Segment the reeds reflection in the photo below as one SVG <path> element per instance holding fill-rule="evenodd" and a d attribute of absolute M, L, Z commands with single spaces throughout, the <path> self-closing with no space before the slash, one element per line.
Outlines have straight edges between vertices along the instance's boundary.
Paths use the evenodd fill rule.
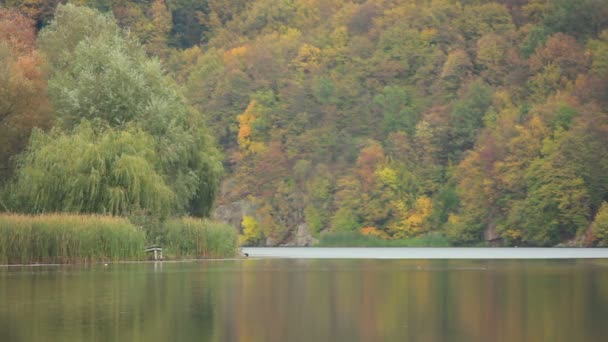
<path fill-rule="evenodd" d="M 451 260 L 296 260 L 260 259 L 173 263 L 165 263 L 160 267 L 152 263 L 49 267 L 0 268 L 0 341 L 77 341 L 89 340 L 168 341 L 395 341 L 596 341 L 608 334 L 604 319 L 608 314 L 608 265 L 596 260 L 528 261 L 523 260 L 481 261 Z"/>

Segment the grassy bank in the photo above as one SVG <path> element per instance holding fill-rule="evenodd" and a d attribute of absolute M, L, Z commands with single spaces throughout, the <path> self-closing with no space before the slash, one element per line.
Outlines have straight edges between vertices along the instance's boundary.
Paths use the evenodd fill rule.
<path fill-rule="evenodd" d="M 112 261 L 130 261 L 147 259 L 144 250 L 147 245 L 160 243 L 164 250 L 165 258 L 217 258 L 234 257 L 238 250 L 238 242 L 236 230 L 230 226 L 220 222 L 190 218 L 171 219 L 155 226 L 162 239 L 152 242 L 147 239 L 145 231 L 148 227 L 134 224 L 126 218 L 94 215 L 48 214 L 34 216 L 15 214 L 0 214 L 0 264 L 65 263 Z"/>
<path fill-rule="evenodd" d="M 0 214 L 0 264 L 55 263 L 89 262 L 93 261 L 120 260 L 138 260 L 144 258 L 145 236 L 144 232 L 124 218 L 88 215 L 50 214 L 34 216 L 11 214 Z"/>
<path fill-rule="evenodd" d="M 432 233 L 409 239 L 389 240 L 381 239 L 375 236 L 367 235 L 362 235 L 357 232 L 346 232 L 342 233 L 333 233 L 321 235 L 318 245 L 318 247 L 446 247 L 450 246 L 449 241 L 443 235 L 436 233 Z"/>
<path fill-rule="evenodd" d="M 237 254 L 238 248 L 238 238 L 236 230 L 228 224 L 220 222 L 209 220 L 190 218 L 180 218 L 166 221 L 162 225 L 163 240 L 167 249 L 167 255 L 178 258 L 220 258 L 233 257 Z"/>

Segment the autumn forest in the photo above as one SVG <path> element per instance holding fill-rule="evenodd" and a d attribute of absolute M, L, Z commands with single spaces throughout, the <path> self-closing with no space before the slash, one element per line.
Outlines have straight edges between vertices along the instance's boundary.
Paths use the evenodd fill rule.
<path fill-rule="evenodd" d="M 243 245 L 399 245 L 608 246 L 608 2 L 604 0 L 72 0 L 0 0 L 0 211 L 28 214 L 64 212 L 121 216 L 150 228 L 180 216 L 211 217 L 234 224 Z"/>

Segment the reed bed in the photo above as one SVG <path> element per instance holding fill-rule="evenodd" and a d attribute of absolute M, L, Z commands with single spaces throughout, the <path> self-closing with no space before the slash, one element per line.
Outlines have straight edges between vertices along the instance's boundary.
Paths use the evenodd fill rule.
<path fill-rule="evenodd" d="M 238 236 L 236 230 L 228 224 L 211 220 L 199 219 L 184 217 L 185 218 L 170 219 L 163 224 L 164 236 L 165 241 L 169 254 L 175 257 L 180 258 L 190 257 L 195 258 L 220 258 L 233 257 L 237 255 L 238 247 Z"/>
<path fill-rule="evenodd" d="M 91 215 L 53 214 L 45 214 L 36 216 L 13 214 L 0 214 L 0 264 L 57 263 L 92 262 L 99 261 L 140 260 L 144 258 L 145 234 L 141 229 L 132 224 L 125 218 Z"/>

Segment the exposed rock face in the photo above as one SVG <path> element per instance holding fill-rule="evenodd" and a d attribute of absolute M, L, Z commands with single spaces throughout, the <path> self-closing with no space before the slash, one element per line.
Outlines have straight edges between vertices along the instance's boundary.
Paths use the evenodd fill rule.
<path fill-rule="evenodd" d="M 312 236 L 306 223 L 300 223 L 295 230 L 295 234 L 291 237 L 289 241 L 280 246 L 311 246 L 319 241 Z"/>
<path fill-rule="evenodd" d="M 241 200 L 229 203 L 220 205 L 214 210 L 212 217 L 214 219 L 224 221 L 229 223 L 235 227 L 241 232 L 241 223 L 244 216 L 251 216 L 256 217 L 256 208 L 254 204 L 247 200 Z M 306 223 L 299 223 L 289 227 L 285 232 L 284 237 L 268 237 L 263 245 L 267 246 L 311 246 L 319 241 L 312 236 Z"/>
<path fill-rule="evenodd" d="M 224 221 L 229 223 L 235 227 L 237 227 L 240 232 L 241 228 L 241 223 L 244 216 L 255 216 L 255 207 L 250 201 L 246 200 L 241 200 L 218 206 L 214 211 L 212 215 L 213 219 Z"/>
<path fill-rule="evenodd" d="M 493 246 L 498 246 L 502 243 L 501 238 L 496 229 L 496 228 L 495 224 L 491 224 L 487 226 L 487 227 L 484 231 L 484 240 L 489 243 Z"/>

